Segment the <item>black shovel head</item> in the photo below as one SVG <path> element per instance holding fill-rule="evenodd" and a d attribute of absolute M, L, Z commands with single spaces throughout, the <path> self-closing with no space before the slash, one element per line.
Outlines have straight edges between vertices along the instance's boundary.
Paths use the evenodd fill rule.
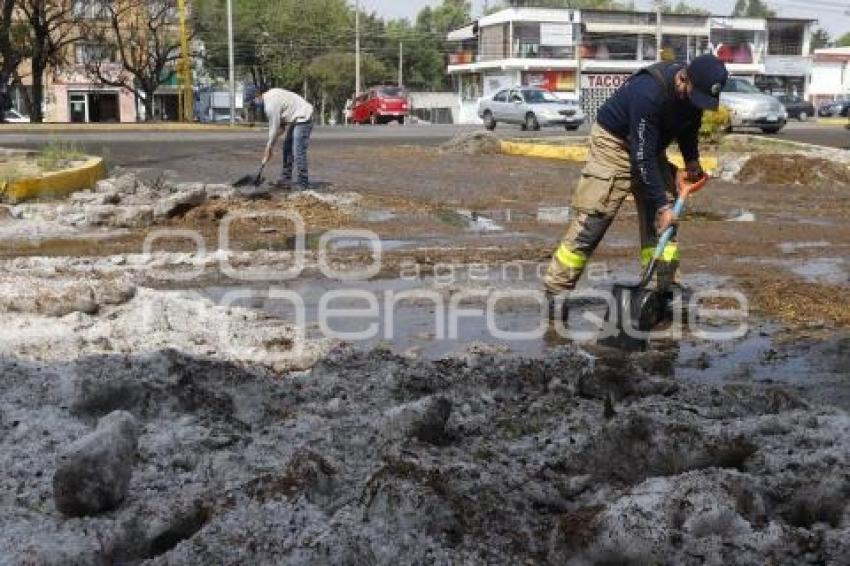
<path fill-rule="evenodd" d="M 609 313 L 609 321 L 612 314 L 616 315 L 616 322 L 623 335 L 628 328 L 632 331 L 647 332 L 656 326 L 664 319 L 665 311 L 665 302 L 663 293 L 640 286 L 631 286 L 615 284 L 612 291 L 616 310 L 616 313 Z"/>
<path fill-rule="evenodd" d="M 245 187 L 254 184 L 255 177 L 251 175 L 247 175 L 242 177 L 232 184 L 237 188 Z"/>

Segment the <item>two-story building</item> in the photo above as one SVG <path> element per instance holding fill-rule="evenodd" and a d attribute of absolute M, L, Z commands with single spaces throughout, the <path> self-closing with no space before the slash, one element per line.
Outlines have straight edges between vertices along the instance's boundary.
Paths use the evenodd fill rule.
<path fill-rule="evenodd" d="M 448 73 L 453 77 L 462 108 L 462 122 L 476 122 L 477 100 L 507 86 L 522 85 L 542 85 L 564 99 L 578 99 L 592 120 L 599 106 L 637 70 L 659 60 L 687 62 L 703 53 L 713 53 L 726 63 L 731 75 L 745 78 L 768 92 L 806 95 L 810 73 L 809 45 L 813 20 L 765 19 L 678 14 L 663 14 L 659 23 L 655 12 L 522 8 L 509 8 L 486 16 L 471 24 L 450 33 L 448 38 L 457 48 L 449 57 Z"/>
<path fill-rule="evenodd" d="M 68 44 L 60 59 L 62 64 L 55 64 L 47 69 L 43 78 L 44 90 L 42 110 L 46 122 L 98 123 L 144 121 L 144 105 L 130 89 L 102 84 L 88 72 L 87 65 L 93 61 L 100 61 L 103 73 L 108 76 L 121 74 L 123 67 L 117 60 L 112 47 L 92 38 L 99 35 L 91 30 L 103 29 L 112 34 L 107 18 L 106 6 L 108 2 L 123 0 L 68 0 L 67 20 L 60 31 L 66 37 L 79 37 L 77 41 Z M 152 118 L 162 120 L 178 120 L 178 78 L 172 74 L 155 92 Z M 32 81 L 31 65 L 25 60 L 19 70 L 22 82 L 12 91 L 12 101 L 15 107 L 24 114 L 28 114 Z M 165 33 L 179 34 L 178 12 L 170 1 L 165 7 Z M 163 0 L 153 0 L 138 4 L 138 10 L 163 11 Z M 138 22 L 133 22 L 136 27 L 144 30 L 146 22 L 144 14 L 137 14 Z M 137 29 L 128 30 L 127 35 L 139 34 Z"/>

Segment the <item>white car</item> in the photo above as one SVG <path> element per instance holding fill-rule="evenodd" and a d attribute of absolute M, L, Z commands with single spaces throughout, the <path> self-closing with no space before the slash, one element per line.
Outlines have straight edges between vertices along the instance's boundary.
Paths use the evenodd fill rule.
<path fill-rule="evenodd" d="M 580 107 L 574 102 L 562 100 L 548 90 L 535 87 L 516 87 L 499 91 L 489 98 L 482 99 L 479 103 L 478 114 L 483 121 L 485 128 L 492 131 L 500 122 L 520 125 L 522 129 L 535 131 L 547 126 L 560 126 L 570 130 L 577 130 L 585 120 L 585 116 Z"/>
<path fill-rule="evenodd" d="M 6 111 L 4 117 L 6 123 L 30 123 L 31 121 L 30 116 L 25 116 L 20 113 L 15 109 L 11 109 Z"/>
<path fill-rule="evenodd" d="M 786 125 L 788 114 L 785 107 L 775 98 L 759 91 L 754 85 L 743 79 L 737 78 L 729 78 L 720 96 L 720 103 L 731 111 L 731 128 L 742 127 L 752 127 L 761 129 L 765 133 L 777 133 Z"/>

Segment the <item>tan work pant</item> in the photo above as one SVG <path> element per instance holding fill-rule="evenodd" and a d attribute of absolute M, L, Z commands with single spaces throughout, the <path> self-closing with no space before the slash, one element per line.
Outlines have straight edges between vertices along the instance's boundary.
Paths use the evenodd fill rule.
<path fill-rule="evenodd" d="M 544 279 L 545 286 L 550 292 L 557 293 L 573 290 L 582 274 L 589 259 L 615 218 L 623 203 L 630 194 L 634 195 L 639 218 L 642 265 L 647 265 L 651 259 L 658 241 L 653 210 L 644 203 L 639 191 L 634 190 L 636 183 L 633 179 L 629 144 L 594 123 L 589 140 L 589 157 L 572 200 L 572 217 L 566 234 L 554 254 Z M 667 245 L 658 268 L 658 288 L 665 288 L 676 279 L 679 262 L 678 244 L 674 241 Z M 675 197 L 675 167 L 664 158 L 659 164 L 671 199 Z"/>

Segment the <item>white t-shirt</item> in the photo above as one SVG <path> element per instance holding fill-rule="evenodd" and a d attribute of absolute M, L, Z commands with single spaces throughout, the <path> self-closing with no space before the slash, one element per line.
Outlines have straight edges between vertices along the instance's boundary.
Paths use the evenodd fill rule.
<path fill-rule="evenodd" d="M 271 146 L 274 142 L 282 123 L 308 122 L 313 118 L 314 107 L 297 94 L 283 89 L 275 88 L 263 93 L 263 103 L 265 112 L 269 121 L 269 141 L 267 145 Z"/>

